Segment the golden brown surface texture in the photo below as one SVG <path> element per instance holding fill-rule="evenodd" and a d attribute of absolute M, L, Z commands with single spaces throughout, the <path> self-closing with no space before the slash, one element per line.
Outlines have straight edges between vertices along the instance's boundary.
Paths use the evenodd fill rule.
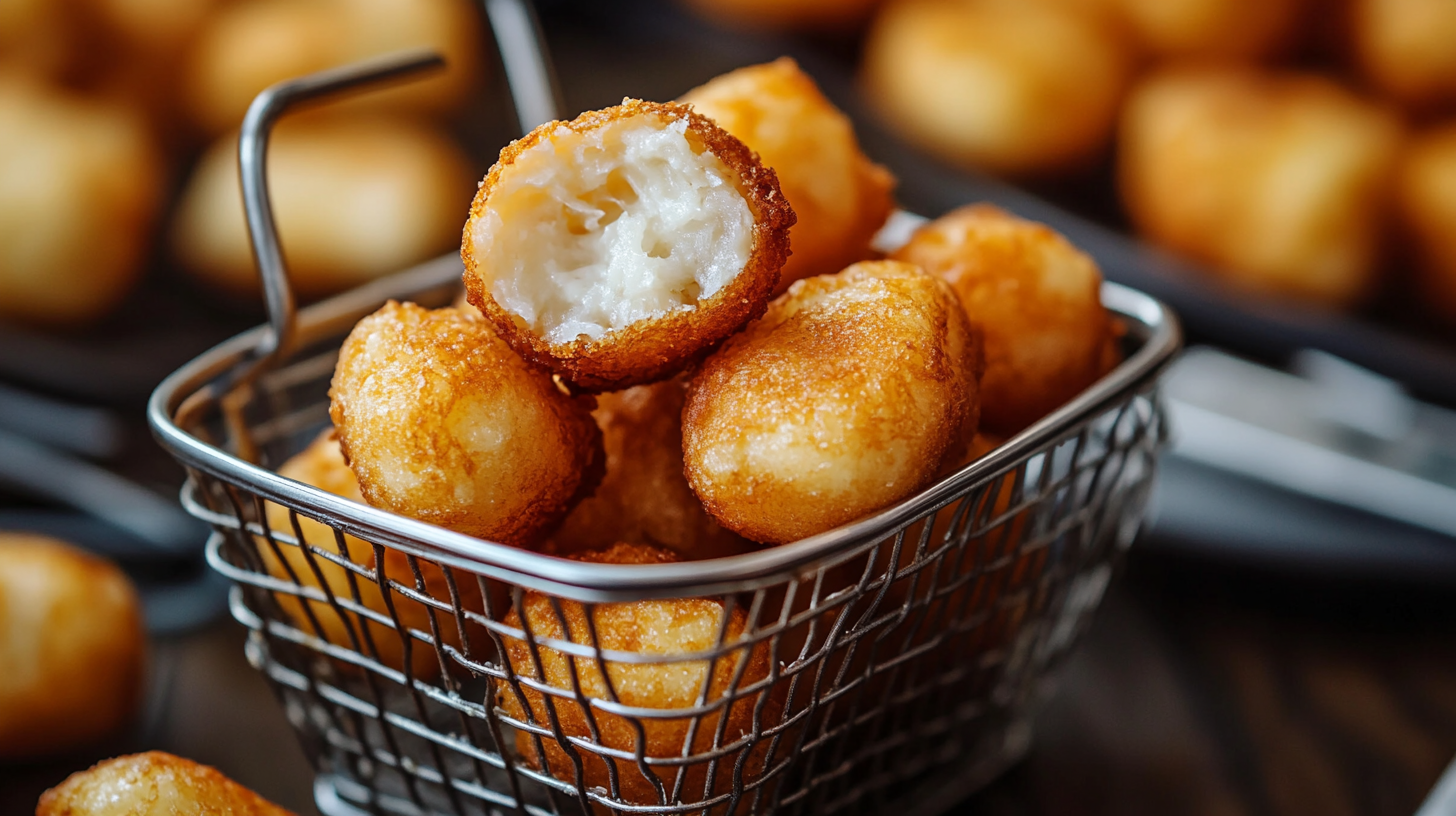
<path fill-rule="evenodd" d="M 1402 158 L 1398 184 L 1398 203 L 1406 234 L 1412 241 L 1417 267 L 1417 283 L 1427 305 L 1450 321 L 1456 321 L 1456 125 L 1449 124 L 1418 136 L 1413 140 Z"/>
<path fill-rule="evenodd" d="M 1401 136 L 1399 122 L 1390 111 L 1356 97 L 1325 78 L 1293 73 L 1260 74 L 1240 69 L 1172 69 L 1150 75 L 1134 90 L 1122 116 L 1118 178 L 1122 197 L 1139 231 L 1157 243 L 1202 262 L 1227 282 L 1241 289 L 1335 306 L 1353 305 L 1372 290 L 1381 224 Z"/>
<path fill-rule="evenodd" d="M 57 540 L 33 534 L 0 532 L 0 760 L 24 760 L 83 746 L 114 733 L 131 722 L 141 701 L 148 650 L 140 602 L 130 581 L 116 565 Z"/>
<path fill-rule="evenodd" d="M 554 552 L 563 555 L 604 548 L 620 542 L 654 545 L 671 549 L 688 561 L 735 555 L 756 549 L 756 545 L 723 528 L 706 512 L 686 481 L 683 471 L 681 416 L 686 384 L 679 378 L 600 395 L 593 415 L 602 431 L 606 456 L 606 473 L 593 495 L 579 503 L 552 538 Z"/>
<path fill-rule="evenodd" d="M 605 674 L 598 660 L 571 657 L 542 643 L 537 663 L 528 644 L 519 638 L 506 639 L 506 654 L 516 674 L 539 679 L 571 695 L 574 673 L 587 699 L 616 700 L 629 707 L 662 710 L 692 710 L 706 685 L 706 706 L 689 747 L 690 716 L 668 719 L 638 719 L 645 740 L 639 747 L 633 718 L 591 710 L 600 746 L 630 752 L 640 747 L 644 758 L 679 758 L 687 747 L 694 756 L 734 743 L 749 734 L 760 693 L 737 696 L 743 688 L 764 678 L 769 671 L 767 646 L 731 648 L 746 628 L 744 611 L 735 606 L 725 624 L 723 603 L 714 599 L 677 599 L 595 605 L 588 623 L 586 606 L 570 600 L 559 600 L 565 627 L 549 596 L 528 591 L 521 609 L 512 609 L 505 622 L 510 627 L 528 624 L 534 636 L 591 645 L 593 631 L 601 649 L 660 657 L 664 662 L 634 663 L 606 660 Z M 634 761 L 607 760 L 585 748 L 577 747 L 585 775 L 579 784 L 639 805 L 660 803 L 656 780 L 670 797 L 678 765 L 650 765 L 651 780 Z M 544 727 L 548 724 L 547 699 L 540 692 L 499 683 L 495 699 L 508 716 L 531 721 Z M 670 563 L 680 559 L 668 551 L 637 545 L 622 544 L 574 557 L 578 560 L 608 564 Z M 563 734 L 592 740 L 592 726 L 583 707 L 558 697 L 550 697 Z M 548 771 L 561 780 L 575 781 L 574 764 L 555 738 L 549 735 L 540 737 Z M 706 759 L 688 766 L 680 796 L 684 803 L 702 801 L 707 783 Z M 715 796 L 729 790 L 739 752 L 731 750 L 719 761 L 710 793 Z M 518 730 L 515 749 L 538 768 L 543 764 L 534 734 Z M 671 659 L 676 655 L 702 654 L 719 648 L 720 631 L 727 650 L 709 669 L 709 660 Z M 762 752 L 756 751 L 744 765 L 744 783 L 762 770 Z M 778 724 L 776 713 L 765 712 L 763 726 Z"/>
<path fill-rule="evenodd" d="M 870 242 L 893 208 L 894 177 L 887 170 L 869 160 L 861 150 L 848 117 L 836 108 L 792 59 L 785 57 L 770 63 L 738 69 L 690 91 L 679 100 L 714 121 L 758 153 L 763 163 L 773 169 L 798 220 L 790 232 L 793 253 L 783 268 L 777 292 L 782 293 L 795 279 L 836 272 L 852 263 L 871 257 Z"/>
<path fill-rule="evenodd" d="M 796 219 L 774 176 L 742 142 L 686 106 L 627 100 L 620 106 L 585 113 L 570 122 L 548 122 L 505 148 L 484 180 L 473 202 L 461 249 L 470 301 L 490 320 L 519 354 L 549 368 L 579 388 L 595 391 L 615 390 L 664 378 L 681 370 L 763 311 L 789 253 L 788 231 Z M 584 160 L 619 162 L 618 156 L 588 151 L 581 155 L 561 147 L 553 154 L 543 152 L 563 142 L 624 126 L 680 131 L 694 154 L 715 157 L 747 205 L 752 219 L 751 248 L 747 261 L 729 282 L 710 296 L 699 298 L 690 284 L 680 293 L 684 306 L 636 320 L 594 339 L 584 334 L 560 343 L 548 339 L 550 326 L 535 326 L 501 306 L 492 291 L 495 284 L 532 285 L 528 278 L 544 274 L 540 268 L 522 270 L 523 283 L 510 278 L 515 257 L 499 257 L 491 251 L 504 233 L 496 224 L 507 223 L 520 230 L 517 214 L 540 189 L 511 175 L 525 157 L 549 167 L 552 155 L 567 178 Z M 630 187 L 631 168 L 618 164 L 622 169 L 601 188 L 583 192 L 578 200 L 564 202 L 560 211 L 561 229 L 574 234 L 606 232 L 613 220 L 652 194 L 652 189 Z M 624 244 L 609 247 L 607 262 L 622 256 Z M 512 189 L 510 197 L 494 195 L 498 187 Z M 590 214 L 585 223 L 575 223 L 578 211 Z"/>
<path fill-rule="evenodd" d="M 777 544 L 819 533 L 889 505 L 929 485 L 947 457 L 958 457 L 969 443 L 979 411 L 980 341 L 947 283 L 908 264 L 886 261 L 859 263 L 837 274 L 801 280 L 771 305 L 767 314 L 709 358 L 692 381 L 683 417 L 685 468 L 690 485 L 719 522 L 752 540 Z"/>
<path fill-rule="evenodd" d="M 990 205 L 972 205 L 955 210 L 920 229 L 892 258 L 914 264 L 952 284 L 970 321 L 984 332 L 986 367 L 981 383 L 981 419 L 984 427 L 1004 435 L 1012 435 L 1078 394 L 1102 374 L 1104 347 L 1112 335 L 1112 323 L 1100 300 L 1101 275 L 1094 261 L 1045 225 L 1020 219 Z"/>
<path fill-rule="evenodd" d="M 276 540 L 279 535 L 301 540 L 324 551 L 339 554 L 370 570 L 379 568 L 374 547 L 355 536 L 344 536 L 344 553 L 332 527 L 304 515 L 296 515 L 297 529 L 287 507 L 269 502 L 266 507 L 267 521 L 275 540 L 260 536 L 253 538 L 267 571 L 277 578 L 311 588 L 327 589 L 336 599 L 353 601 L 385 616 L 397 615 L 402 626 L 428 633 L 434 632 L 429 607 L 392 591 L 387 603 L 378 582 L 356 574 L 324 557 Z M 404 668 L 406 640 L 395 628 L 370 620 L 368 633 L 363 631 L 364 617 L 352 612 L 341 613 L 327 601 L 304 601 L 295 595 L 275 592 L 275 598 L 299 629 L 398 669 Z M 278 469 L 278 474 L 360 503 L 365 503 L 355 477 L 343 457 L 336 434 L 331 428 Z M 409 667 L 416 676 L 428 679 L 440 671 L 439 657 L 432 646 L 416 640 L 409 640 Z M 412 589 L 419 588 L 405 552 L 384 548 L 384 576 Z M 443 569 L 428 561 L 416 560 L 424 581 L 424 592 L 447 603 L 451 601 L 450 587 Z M 471 576 L 456 575 L 456 591 L 464 607 L 481 610 L 479 586 Z M 434 620 L 446 642 L 460 648 L 461 641 L 453 614 L 437 613 Z"/>
<path fill-rule="evenodd" d="M 1352 0 L 1350 30 L 1355 60 L 1366 78 L 1383 93 L 1418 111 L 1449 110 L 1456 99 L 1456 5 L 1446 0 Z"/>
<path fill-rule="evenodd" d="M 75 773 L 59 785 L 43 794 L 36 808 L 36 816 L 293 816 L 290 812 L 266 800 L 212 768 L 160 751 L 153 751 L 104 761 L 85 771 Z"/>
<path fill-rule="evenodd" d="M 602 453 L 600 434 L 589 413 L 593 401 L 564 395 L 547 374 L 519 358 L 481 317 L 451 308 L 432 310 L 391 301 L 357 325 L 342 346 L 331 390 L 331 413 L 345 455 L 368 503 L 470 535 L 518 546 L 530 546 L 559 521 L 600 476 Z"/>

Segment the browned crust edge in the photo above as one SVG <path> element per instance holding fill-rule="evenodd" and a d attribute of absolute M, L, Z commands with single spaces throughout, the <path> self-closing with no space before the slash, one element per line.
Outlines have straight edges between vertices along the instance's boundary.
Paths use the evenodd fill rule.
<path fill-rule="evenodd" d="M 550 121 L 506 147 L 479 187 L 461 238 L 467 299 L 495 325 L 501 337 L 526 360 L 547 368 L 578 389 L 594 392 L 612 391 L 665 379 L 699 360 L 729 336 L 764 313 L 778 283 L 781 270 L 790 255 L 789 230 L 798 220 L 781 190 L 775 172 L 762 164 L 757 155 L 739 140 L 685 104 L 655 103 L 627 98 L 621 105 L 585 113 L 570 122 Z M 714 296 L 698 303 L 696 308 L 637 323 L 594 340 L 579 338 L 566 344 L 553 344 L 536 335 L 524 322 L 501 307 L 490 293 L 472 247 L 471 227 L 482 214 L 494 188 L 520 155 L 551 137 L 562 126 L 580 134 L 634 116 L 658 116 L 670 121 L 686 120 L 688 132 L 738 176 L 738 186 L 754 215 L 753 247 L 744 270 Z"/>

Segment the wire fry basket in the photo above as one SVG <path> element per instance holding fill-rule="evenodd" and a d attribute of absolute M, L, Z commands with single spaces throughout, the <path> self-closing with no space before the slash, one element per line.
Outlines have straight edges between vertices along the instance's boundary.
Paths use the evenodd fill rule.
<path fill-rule="evenodd" d="M 940 812 L 1014 762 L 1030 744 L 1030 721 L 1055 668 L 1086 624 L 1141 519 L 1166 429 L 1157 380 L 1181 345 L 1176 320 L 1159 302 L 1135 291 L 1105 283 L 1102 301 L 1124 325 L 1126 362 L 1071 402 L 987 455 L 906 501 L 847 526 L 773 549 L 705 562 L 633 565 L 583 564 L 487 542 L 366 506 L 277 475 L 273 470 L 328 426 L 328 387 L 343 335 L 390 297 L 440 307 L 454 297 L 462 271 L 458 257 L 444 257 L 295 313 L 273 227 L 264 174 L 268 129 L 289 104 L 437 64 L 430 55 L 390 59 L 286 82 L 260 96 L 245 121 L 239 148 L 245 200 L 271 323 L 231 339 L 181 368 L 157 387 L 148 409 L 154 434 L 189 473 L 182 504 L 215 529 L 206 546 L 209 564 L 235 582 L 230 611 L 250 630 L 246 656 L 269 679 L 317 770 L 317 804 L 330 815 L 370 812 L 416 814 L 755 813 Z M 689 651 L 646 648 L 612 634 L 607 624 L 624 604 L 659 605 L 696 625 Z M 628 694 L 643 679 L 689 691 L 670 708 Z"/>

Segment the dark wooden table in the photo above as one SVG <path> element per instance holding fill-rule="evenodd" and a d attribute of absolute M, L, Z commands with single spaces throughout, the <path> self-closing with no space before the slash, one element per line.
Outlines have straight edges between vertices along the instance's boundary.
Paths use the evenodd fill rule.
<path fill-rule="evenodd" d="M 1456 752 L 1456 587 L 1389 585 L 1272 575 L 1166 555 L 1151 546 L 1135 549 L 1090 632 L 1063 673 L 1059 694 L 1040 720 L 1034 749 L 1023 763 L 957 808 L 955 813 L 1006 816 L 1410 816 Z M 311 772 L 264 680 L 242 658 L 243 629 L 226 619 L 199 633 L 156 644 L 153 678 L 155 714 L 148 735 L 54 762 L 0 770 L 0 812 L 29 814 L 40 791 L 100 757 L 128 750 L 160 748 L 206 762 L 302 815 L 313 812 Z"/>

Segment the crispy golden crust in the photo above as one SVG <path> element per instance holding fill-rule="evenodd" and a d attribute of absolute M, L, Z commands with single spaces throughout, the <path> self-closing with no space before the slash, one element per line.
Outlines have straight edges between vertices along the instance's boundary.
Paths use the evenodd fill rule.
<path fill-rule="evenodd" d="M 452 308 L 432 310 L 392 301 L 361 321 L 344 342 L 330 392 L 332 417 L 346 458 L 368 503 L 471 535 L 518 546 L 533 546 L 600 480 L 603 459 L 600 433 L 590 416 L 593 400 L 566 396 L 546 374 L 518 357 L 480 317 Z"/>
<path fill-rule="evenodd" d="M 306 610 L 300 597 L 280 592 L 274 597 L 300 630 L 319 635 L 332 644 L 358 650 L 397 670 L 404 668 L 406 642 L 395 628 L 370 620 L 367 641 L 362 630 L 365 619 L 348 611 L 342 615 L 328 602 L 310 602 Z M 300 548 L 281 543 L 274 547 L 265 536 L 254 539 L 266 570 L 275 577 L 309 587 L 327 586 L 336 598 L 353 599 L 357 589 L 359 603 L 388 617 L 392 613 L 377 582 L 355 578 L 344 568 L 319 555 L 309 556 Z M 331 428 L 278 469 L 278 474 L 360 503 L 365 503 L 356 478 L 345 461 L 335 432 Z M 312 546 L 335 553 L 341 553 L 332 527 L 301 514 L 296 529 L 286 507 L 269 502 L 266 507 L 267 522 L 274 534 L 302 539 Z M 393 611 L 406 628 L 433 632 L 428 606 L 392 592 Z M 409 667 L 415 676 L 427 679 L 439 674 L 440 658 L 428 644 L 410 639 Z M 426 593 L 447 603 L 451 601 L 450 585 L 441 566 L 417 558 Z M 384 551 L 384 575 L 413 589 L 416 578 L 405 553 L 387 547 Z M 370 570 L 376 567 L 375 551 L 371 544 L 353 536 L 344 536 L 346 557 Z M 468 609 L 482 610 L 478 583 L 472 578 L 457 574 L 455 582 L 460 603 Z M 446 643 L 459 648 L 462 642 L 453 615 L 436 614 L 436 622 Z"/>
<path fill-rule="evenodd" d="M 685 470 L 689 483 L 711 514 L 725 526 L 753 540 L 778 544 L 816 534 L 895 503 L 930 484 L 947 456 L 958 456 L 974 432 L 978 410 L 978 339 L 948 284 L 907 263 L 861 262 L 837 274 L 802 280 L 770 305 L 768 313 L 707 360 L 692 381 L 683 417 Z"/>
<path fill-rule="evenodd" d="M 524 618 L 534 636 L 590 645 L 593 626 L 600 648 L 647 655 L 699 654 L 716 649 L 720 630 L 727 645 L 742 637 L 747 620 L 741 607 L 734 607 L 724 627 L 724 605 L 719 600 L 696 598 L 595 605 L 590 627 L 585 606 L 572 600 L 559 600 L 565 628 L 549 596 L 529 591 L 523 598 Z M 662 710 L 694 709 L 709 665 L 706 659 L 643 664 L 606 661 L 611 692 L 597 660 L 574 658 L 541 644 L 539 664 L 524 639 L 506 638 L 506 656 L 517 675 L 541 679 L 570 695 L 574 671 L 587 698 L 609 700 L 613 691 L 623 705 Z M 741 739 L 750 732 L 758 693 L 737 698 L 702 716 L 690 746 L 692 755 L 710 751 L 726 708 L 720 747 Z M 709 705 L 728 696 L 740 661 L 747 661 L 736 685 L 738 690 L 763 679 L 768 673 L 768 648 L 761 642 L 752 648 L 731 649 L 714 663 L 707 696 Z M 639 719 L 645 738 L 644 757 L 680 757 L 687 742 L 692 716 L 673 719 Z M 547 698 L 523 686 L 519 696 L 509 684 L 497 684 L 496 701 L 508 716 L 548 726 Z M 606 550 L 580 554 L 573 559 L 595 563 L 634 564 L 670 563 L 681 560 L 669 551 L 640 545 L 618 544 Z M 641 805 L 660 803 L 655 785 L 630 761 L 612 760 L 621 801 Z M 638 732 L 630 718 L 592 710 L 601 746 L 622 751 L 635 751 Z M 591 740 L 592 731 L 584 710 L 574 703 L 553 696 L 555 714 L 565 735 Z M 612 776 L 605 759 L 588 749 L 577 747 L 585 776 L 580 782 L 585 788 L 612 791 Z M 574 762 L 555 738 L 542 736 L 546 770 L 561 780 L 575 781 Z M 683 802 L 702 801 L 708 760 L 690 764 L 681 793 Z M 731 789 L 737 752 L 720 759 L 713 787 L 714 796 Z M 536 768 L 543 765 L 534 734 L 518 730 L 515 749 Z M 762 771 L 766 739 L 744 765 L 745 783 Z M 654 764 L 651 769 L 671 795 L 677 767 Z M 513 608 L 505 622 L 509 627 L 522 627 L 522 610 Z M 778 723 L 777 710 L 764 713 L 764 727 Z"/>
<path fill-rule="evenodd" d="M 496 327 L 504 339 L 522 356 L 553 371 L 575 387 L 590 391 L 615 390 L 663 379 L 690 365 L 748 322 L 762 314 L 789 255 L 789 230 L 797 219 L 781 190 L 774 171 L 764 166 L 741 141 L 685 105 L 626 99 L 622 105 L 585 113 L 570 122 L 547 122 L 505 148 L 477 191 L 463 235 L 462 249 L 468 298 Z M 689 310 L 677 310 L 658 318 L 639 321 L 596 340 L 580 337 L 568 343 L 553 343 L 537 335 L 518 317 L 504 310 L 490 293 L 490 272 L 476 257 L 471 234 L 474 222 L 484 216 L 493 190 L 521 154 L 543 142 L 549 142 L 560 127 L 583 133 L 629 117 L 655 117 L 663 121 L 686 120 L 688 138 L 700 144 L 738 176 L 738 187 L 754 216 L 753 247 L 745 269 L 719 291 Z"/>
<path fill-rule="evenodd" d="M 113 564 L 55 539 L 36 534 L 0 532 L 0 671 L 0 760 L 15 760 L 41 756 L 89 744 L 118 731 L 132 720 L 141 699 L 148 645 L 139 600 L 130 580 Z"/>
<path fill-rule="evenodd" d="M 686 560 L 699 560 L 734 555 L 755 550 L 757 545 L 723 528 L 705 511 L 683 476 L 681 415 L 685 394 L 685 382 L 677 378 L 599 396 L 594 417 L 602 430 L 606 457 L 606 474 L 593 495 L 579 503 L 553 536 L 551 551 L 563 555 L 607 547 L 619 542 L 655 545 L 672 549 Z"/>
<path fill-rule="evenodd" d="M 984 331 L 986 364 L 982 385 L 982 425 L 1002 435 L 1012 435 L 1075 396 L 1102 375 L 1107 343 L 1113 339 L 1112 323 L 1100 299 L 1101 276 L 1094 261 L 1045 225 L 1017 218 L 991 205 L 971 205 L 954 211 L 921 228 L 892 258 L 918 265 L 952 284 L 969 319 Z"/>
<path fill-rule="evenodd" d="M 893 208 L 895 180 L 890 172 L 863 155 L 849 119 L 828 100 L 794 60 L 784 57 L 770 63 L 742 68 L 716 78 L 684 95 L 680 100 L 716 122 L 757 152 L 763 163 L 773 169 L 798 220 L 790 232 L 793 254 L 783 268 L 776 294 L 784 292 L 795 280 L 839 271 L 849 264 L 872 257 L 871 241 Z"/>
<path fill-rule="evenodd" d="M 232 816 L 293 816 L 290 812 L 270 802 L 211 767 L 159 751 L 153 751 L 104 761 L 85 771 L 76 772 L 40 797 L 35 816 L 173 816 L 177 814 L 228 814 Z"/>

